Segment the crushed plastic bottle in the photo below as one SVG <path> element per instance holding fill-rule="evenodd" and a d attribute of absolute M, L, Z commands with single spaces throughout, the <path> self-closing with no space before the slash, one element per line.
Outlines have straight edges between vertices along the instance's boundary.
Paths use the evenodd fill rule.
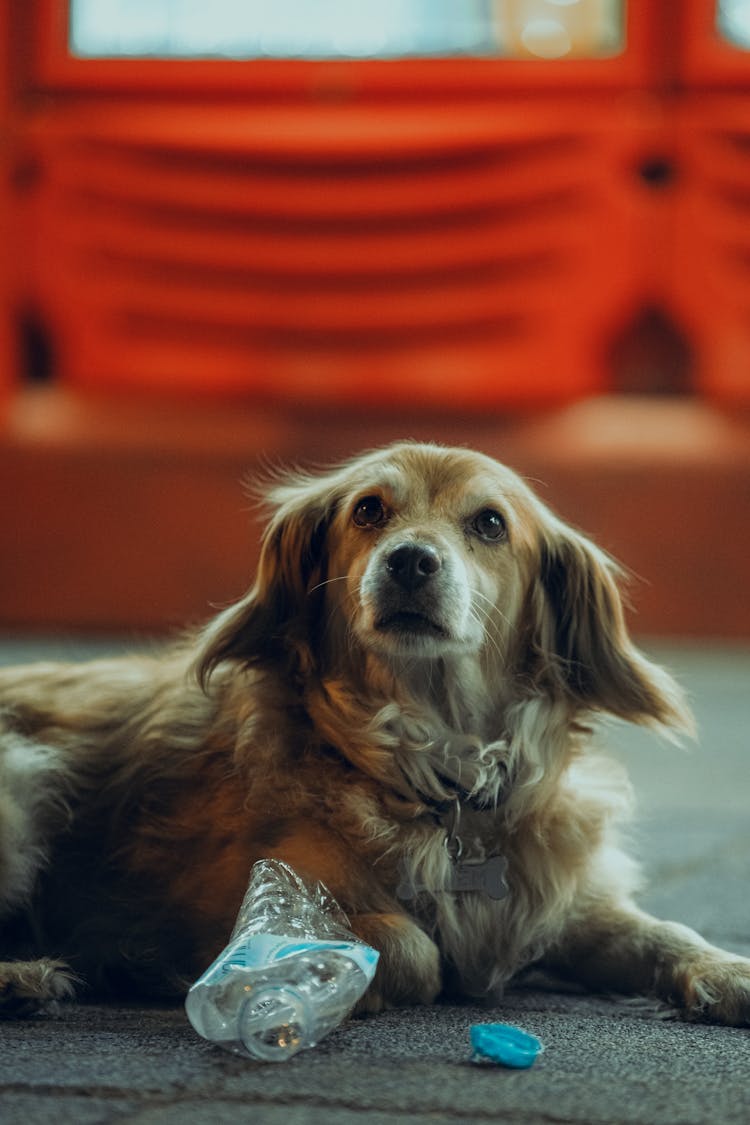
<path fill-rule="evenodd" d="M 232 1052 L 263 1061 L 284 1061 L 303 1049 L 312 1047 L 347 1017 L 372 980 L 380 954 L 355 937 L 343 912 L 322 883 L 308 884 L 286 864 L 275 859 L 256 862 L 228 945 L 190 989 L 185 1004 L 189 1021 L 201 1036 Z"/>

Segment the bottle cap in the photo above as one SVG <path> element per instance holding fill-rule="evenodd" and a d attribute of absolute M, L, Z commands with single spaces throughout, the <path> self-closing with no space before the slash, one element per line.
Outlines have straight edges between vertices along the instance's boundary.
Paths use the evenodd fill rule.
<path fill-rule="evenodd" d="M 531 1066 L 540 1052 L 544 1049 L 540 1041 L 528 1033 L 512 1025 L 506 1024 L 481 1024 L 470 1027 L 470 1039 L 474 1052 L 473 1061 L 489 1060 L 508 1067 L 519 1068 L 527 1068 Z"/>

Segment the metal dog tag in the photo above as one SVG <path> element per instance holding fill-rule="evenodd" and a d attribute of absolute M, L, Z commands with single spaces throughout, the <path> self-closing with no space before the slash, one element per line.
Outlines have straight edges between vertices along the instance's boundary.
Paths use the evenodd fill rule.
<path fill-rule="evenodd" d="M 430 887 L 423 883 L 415 881 L 402 870 L 402 876 L 396 891 L 398 897 L 405 900 L 415 899 L 422 892 L 437 893 L 471 891 L 478 891 L 497 901 L 507 896 L 509 889 L 505 876 L 508 861 L 502 856 L 494 856 L 485 860 L 477 861 L 457 861 L 452 863 L 447 884 L 441 887 Z"/>
<path fill-rule="evenodd" d="M 473 862 L 469 860 L 453 863 L 451 870 L 451 883 L 448 889 L 454 891 L 480 891 L 495 900 L 500 900 L 507 896 L 509 889 L 505 876 L 508 861 L 502 856 L 494 856 L 483 861 Z"/>

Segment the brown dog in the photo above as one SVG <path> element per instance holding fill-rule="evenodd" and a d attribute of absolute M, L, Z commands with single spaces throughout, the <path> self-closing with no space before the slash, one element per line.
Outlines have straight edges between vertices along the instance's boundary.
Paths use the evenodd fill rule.
<path fill-rule="evenodd" d="M 70 992 L 73 971 L 94 986 L 183 991 L 225 944 L 254 860 L 272 855 L 325 882 L 349 915 L 354 931 L 381 952 L 379 969 L 362 1007 L 431 1002 L 446 984 L 472 995 L 494 989 L 535 961 L 597 988 L 655 994 L 697 1015 L 736 1025 L 750 1021 L 750 961 L 712 947 L 683 925 L 658 921 L 634 907 L 635 869 L 614 841 L 614 823 L 629 803 L 628 785 L 613 764 L 592 753 L 589 722 L 599 712 L 666 729 L 690 731 L 692 722 L 677 685 L 635 649 L 625 629 L 614 564 L 590 542 L 557 519 L 510 469 L 473 452 L 405 443 L 362 456 L 322 476 L 294 475 L 269 490 L 270 517 L 255 584 L 245 598 L 215 619 L 201 636 L 162 654 L 71 665 L 48 664 L 0 671 L 0 905 L 3 921 L 2 999 L 8 1014 Z"/>

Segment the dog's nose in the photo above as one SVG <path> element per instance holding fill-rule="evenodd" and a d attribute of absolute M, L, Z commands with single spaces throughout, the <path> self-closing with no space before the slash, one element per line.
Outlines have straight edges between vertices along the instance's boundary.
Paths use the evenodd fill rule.
<path fill-rule="evenodd" d="M 408 592 L 414 591 L 441 569 L 441 560 L 437 551 L 432 547 L 425 544 L 408 544 L 397 546 L 386 558 L 386 568 L 393 579 Z"/>

